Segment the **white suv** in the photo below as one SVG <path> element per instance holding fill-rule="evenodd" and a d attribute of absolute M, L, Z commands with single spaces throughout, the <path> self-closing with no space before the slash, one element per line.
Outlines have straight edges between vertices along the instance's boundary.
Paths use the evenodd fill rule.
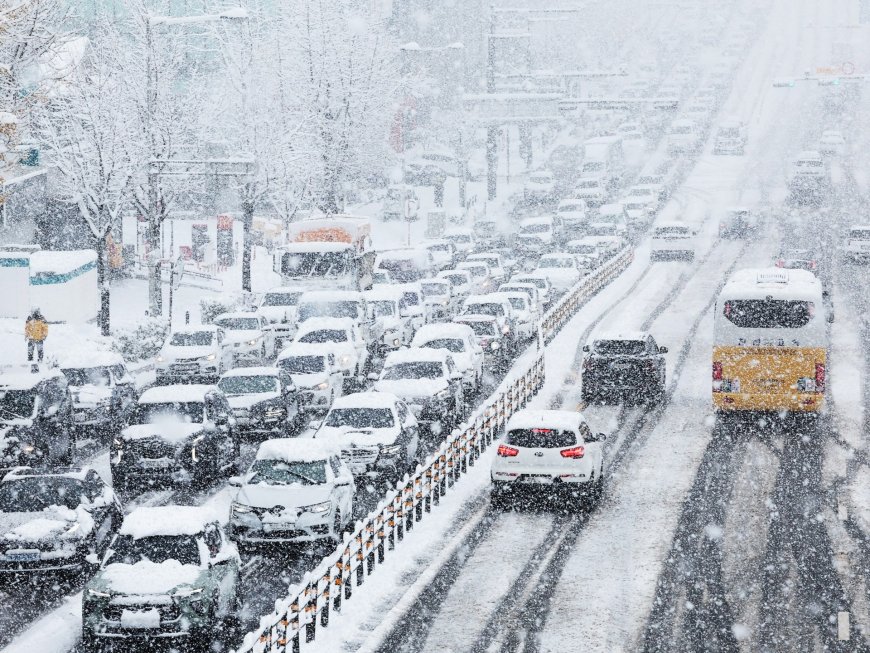
<path fill-rule="evenodd" d="M 275 356 L 275 334 L 270 328 L 268 320 L 264 316 L 250 312 L 223 313 L 214 320 L 215 324 L 224 330 L 235 362 L 243 359 L 261 362 Z"/>
<path fill-rule="evenodd" d="M 165 383 L 208 379 L 215 382 L 224 372 L 232 367 L 233 356 L 222 328 L 212 325 L 200 325 L 187 327 L 173 331 L 169 336 L 155 360 L 156 378 L 158 383 Z"/>
<path fill-rule="evenodd" d="M 554 493 L 564 493 L 570 508 L 596 503 L 603 491 L 603 448 L 604 434 L 593 434 L 582 414 L 578 412 L 550 410 L 521 410 L 509 419 L 503 440 L 499 444 L 491 469 L 492 490 L 491 499 L 494 508 L 504 508 L 523 491 L 544 490 Z"/>
<path fill-rule="evenodd" d="M 856 262 L 867 262 L 870 258 L 870 225 L 856 225 L 851 227 L 850 226 L 847 243 L 844 249 L 845 256 Z"/>

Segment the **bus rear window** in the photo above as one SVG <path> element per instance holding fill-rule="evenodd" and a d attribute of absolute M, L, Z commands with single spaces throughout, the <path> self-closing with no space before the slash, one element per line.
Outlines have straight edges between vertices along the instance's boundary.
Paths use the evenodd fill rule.
<path fill-rule="evenodd" d="M 814 314 L 814 303 L 805 301 L 785 300 L 733 300 L 725 302 L 723 308 L 723 315 L 731 322 L 741 328 L 800 328 L 806 326 Z"/>

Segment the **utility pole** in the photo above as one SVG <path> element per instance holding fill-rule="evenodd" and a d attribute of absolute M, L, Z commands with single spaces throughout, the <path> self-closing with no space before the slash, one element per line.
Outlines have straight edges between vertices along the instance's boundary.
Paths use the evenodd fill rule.
<path fill-rule="evenodd" d="M 487 127 L 486 150 L 487 172 L 487 196 L 490 201 L 495 200 L 497 195 L 498 138 L 499 130 L 497 126 L 489 123 Z M 488 94 L 496 93 L 495 79 L 495 57 L 494 20 L 494 6 L 490 4 L 489 30 L 487 37 L 486 88 Z"/>

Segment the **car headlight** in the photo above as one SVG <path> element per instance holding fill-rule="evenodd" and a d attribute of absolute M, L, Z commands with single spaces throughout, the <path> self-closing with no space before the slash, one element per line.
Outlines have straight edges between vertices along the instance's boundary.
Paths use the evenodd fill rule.
<path fill-rule="evenodd" d="M 197 601 L 201 600 L 203 593 L 203 588 L 178 588 L 172 595 L 173 600 L 184 599 L 188 601 Z"/>
<path fill-rule="evenodd" d="M 339 363 L 342 365 L 348 365 L 351 361 L 351 359 L 349 355 L 345 354 L 346 355 L 342 355 L 339 359 Z"/>
<path fill-rule="evenodd" d="M 93 589 L 88 588 L 87 592 L 88 596 L 92 597 L 101 598 L 111 598 L 110 594 L 106 592 L 103 592 Z"/>
<path fill-rule="evenodd" d="M 258 338 L 256 338 L 248 341 L 245 343 L 251 346 L 253 346 L 257 344 Z"/>
<path fill-rule="evenodd" d="M 403 445 L 397 444 L 391 445 L 380 445 L 380 454 L 386 456 L 395 456 L 400 454 L 403 449 Z"/>
<path fill-rule="evenodd" d="M 156 358 L 156 362 L 159 363 L 161 363 L 165 361 L 165 359 L 163 355 L 158 355 Z"/>
<path fill-rule="evenodd" d="M 300 508 L 301 511 L 315 514 L 322 514 L 328 512 L 332 506 L 331 502 L 328 501 L 301 507 Z"/>
<path fill-rule="evenodd" d="M 213 353 L 204 357 L 204 360 L 207 361 L 213 361 L 216 359 L 216 355 Z"/>
<path fill-rule="evenodd" d="M 320 390 L 327 390 L 329 386 L 327 382 L 322 382 L 316 386 L 315 385 L 315 389 Z"/>
<path fill-rule="evenodd" d="M 500 343 L 496 341 L 495 341 L 490 344 L 490 348 L 494 351 L 499 349 L 500 347 Z"/>
<path fill-rule="evenodd" d="M 502 333 L 506 335 L 509 333 L 510 329 L 508 325 L 506 325 L 502 327 Z"/>
<path fill-rule="evenodd" d="M 252 512 L 252 507 L 247 505 L 236 502 L 233 502 L 231 505 L 232 512 L 240 514 L 246 514 Z"/>

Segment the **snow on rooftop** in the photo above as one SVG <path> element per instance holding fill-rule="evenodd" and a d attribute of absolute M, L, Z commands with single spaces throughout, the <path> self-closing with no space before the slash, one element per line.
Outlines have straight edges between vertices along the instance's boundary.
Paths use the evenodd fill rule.
<path fill-rule="evenodd" d="M 581 413 L 572 411 L 550 410 L 520 410 L 509 419 L 506 430 L 540 428 L 545 428 L 563 430 L 575 430 L 581 422 L 585 421 Z"/>
<path fill-rule="evenodd" d="M 172 384 L 174 385 L 159 386 L 151 388 L 142 393 L 138 403 L 203 402 L 205 396 L 208 392 L 216 389 L 216 386 L 203 384 Z"/>
<path fill-rule="evenodd" d="M 207 524 L 218 520 L 213 510 L 205 507 L 191 506 L 168 505 L 156 507 L 138 507 L 125 517 L 118 534 L 132 536 L 135 540 L 147 537 L 184 535 L 191 536 L 201 533 Z"/>
<path fill-rule="evenodd" d="M 351 329 L 356 323 L 353 319 L 344 317 L 340 318 L 334 317 L 316 317 L 305 320 L 299 324 L 296 336 L 297 338 L 303 334 L 326 329 Z"/>
<path fill-rule="evenodd" d="M 38 251 L 30 254 L 30 267 L 31 273 L 60 273 L 69 272 L 96 262 L 96 252 L 92 250 L 75 250 L 71 251 Z"/>
<path fill-rule="evenodd" d="M 290 462 L 296 461 L 309 462 L 325 460 L 339 453 L 339 449 L 328 440 L 307 438 L 283 438 L 267 440 L 261 443 L 257 451 L 256 460 L 280 460 Z"/>
<path fill-rule="evenodd" d="M 402 291 L 394 285 L 378 285 L 369 290 L 363 292 L 367 301 L 384 300 L 400 300 L 402 296 Z"/>
<path fill-rule="evenodd" d="M 40 382 L 47 379 L 63 376 L 61 371 L 56 368 L 49 368 L 43 365 L 38 367 L 37 371 L 33 372 L 30 365 L 13 365 L 0 367 L 0 389 L 30 389 L 36 386 Z"/>

